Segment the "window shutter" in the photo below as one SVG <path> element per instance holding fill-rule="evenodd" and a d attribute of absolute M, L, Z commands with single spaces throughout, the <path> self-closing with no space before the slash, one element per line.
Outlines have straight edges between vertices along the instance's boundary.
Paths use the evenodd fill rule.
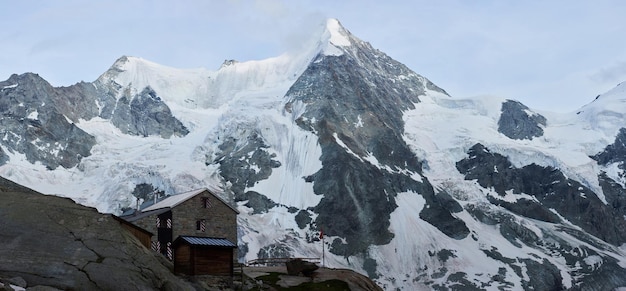
<path fill-rule="evenodd" d="M 212 207 L 212 205 L 209 198 L 207 197 L 203 197 L 202 200 L 202 206 L 203 208 L 207 208 L 207 209 Z"/>
<path fill-rule="evenodd" d="M 167 222 L 167 228 L 170 229 L 172 228 L 172 219 L 170 218 L 168 218 L 166 224 Z"/>
<path fill-rule="evenodd" d="M 167 256 L 169 260 L 173 260 L 173 255 L 172 244 L 173 243 L 169 242 L 167 244 Z"/>
<path fill-rule="evenodd" d="M 156 217 L 156 227 L 159 228 L 160 226 L 160 218 L 158 217 Z"/>
<path fill-rule="evenodd" d="M 206 220 L 202 219 L 196 221 L 196 230 L 198 231 L 205 232 L 206 230 Z"/>

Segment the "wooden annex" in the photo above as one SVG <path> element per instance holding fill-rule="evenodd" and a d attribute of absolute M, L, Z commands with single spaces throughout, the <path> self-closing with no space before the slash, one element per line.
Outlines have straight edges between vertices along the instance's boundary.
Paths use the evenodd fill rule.
<path fill-rule="evenodd" d="M 205 274 L 224 276 L 233 276 L 233 269 L 234 265 L 233 250 L 236 246 L 235 244 L 226 239 L 218 238 L 212 238 L 185 236 L 179 236 L 174 243 L 174 251 L 176 255 L 174 262 L 174 272 L 178 274 L 195 275 L 207 275 Z M 229 261 L 229 265 L 224 263 Z"/>
<path fill-rule="evenodd" d="M 147 248 L 151 248 L 151 242 L 153 234 L 150 232 L 121 218 L 115 215 L 111 215 L 116 221 L 120 222 L 121 226 L 132 234 L 140 241 L 143 246 Z"/>

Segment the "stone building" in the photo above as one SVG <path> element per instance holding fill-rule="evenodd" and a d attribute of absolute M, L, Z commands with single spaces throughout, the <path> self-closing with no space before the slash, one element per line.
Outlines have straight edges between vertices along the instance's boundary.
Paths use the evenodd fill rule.
<path fill-rule="evenodd" d="M 122 216 L 122 218 L 154 234 L 151 244 L 152 249 L 161 253 L 171 260 L 174 260 L 174 252 L 173 243 L 179 236 L 186 236 L 212 238 L 228 240 L 236 247 L 237 239 L 237 216 L 239 212 L 232 206 L 206 189 L 199 189 L 183 193 L 172 195 L 150 206 L 126 216 Z M 237 258 L 236 248 L 232 248 L 233 256 L 230 258 Z"/>

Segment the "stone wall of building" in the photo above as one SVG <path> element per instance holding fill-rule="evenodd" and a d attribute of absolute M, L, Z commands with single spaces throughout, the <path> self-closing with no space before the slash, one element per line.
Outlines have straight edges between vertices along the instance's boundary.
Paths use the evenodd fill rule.
<path fill-rule="evenodd" d="M 234 210 L 210 193 L 205 191 L 180 204 L 172 209 L 173 217 L 173 234 L 175 238 L 181 235 L 187 235 L 207 237 L 225 238 L 236 244 L 237 242 L 237 214 Z M 205 231 L 197 230 L 197 222 L 204 219 L 205 227 Z M 209 199 L 208 207 L 205 208 L 204 199 Z"/>
<path fill-rule="evenodd" d="M 225 238 L 237 245 L 237 213 L 218 198 L 206 191 L 205 191 L 180 204 L 172 209 L 173 219 L 173 235 L 174 239 L 181 235 L 185 235 L 205 237 Z M 197 230 L 198 221 L 204 220 L 205 230 Z M 205 208 L 204 198 L 209 200 L 208 207 Z M 234 253 L 234 258 L 237 258 L 237 252 L 235 248 Z"/>
<path fill-rule="evenodd" d="M 153 233 L 152 240 L 153 241 L 157 241 L 158 237 L 158 231 L 156 225 L 156 220 L 157 214 L 153 214 L 155 215 L 150 215 L 138 220 L 131 222 L 134 224 L 152 233 Z"/>

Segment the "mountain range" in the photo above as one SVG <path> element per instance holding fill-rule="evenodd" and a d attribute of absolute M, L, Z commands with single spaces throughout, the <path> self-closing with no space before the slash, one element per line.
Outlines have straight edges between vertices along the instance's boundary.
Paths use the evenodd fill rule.
<path fill-rule="evenodd" d="M 626 118 L 626 87 L 619 85 L 572 113 L 557 113 L 531 109 L 518 101 L 494 97 L 454 98 L 435 84 L 350 33 L 336 19 L 328 19 L 300 50 L 264 60 L 240 62 L 227 59 L 218 70 L 169 68 L 137 57 L 123 56 L 95 81 L 55 88 L 35 73 L 15 75 L 0 83 L 0 176 L 44 193 L 64 196 L 103 212 L 116 214 L 154 200 L 156 195 L 171 195 L 206 186 L 239 209 L 239 261 L 270 257 L 319 257 L 325 248 L 325 266 L 354 269 L 374 279 L 383 289 L 426 290 L 609 290 L 626 286 L 626 177 Z"/>

